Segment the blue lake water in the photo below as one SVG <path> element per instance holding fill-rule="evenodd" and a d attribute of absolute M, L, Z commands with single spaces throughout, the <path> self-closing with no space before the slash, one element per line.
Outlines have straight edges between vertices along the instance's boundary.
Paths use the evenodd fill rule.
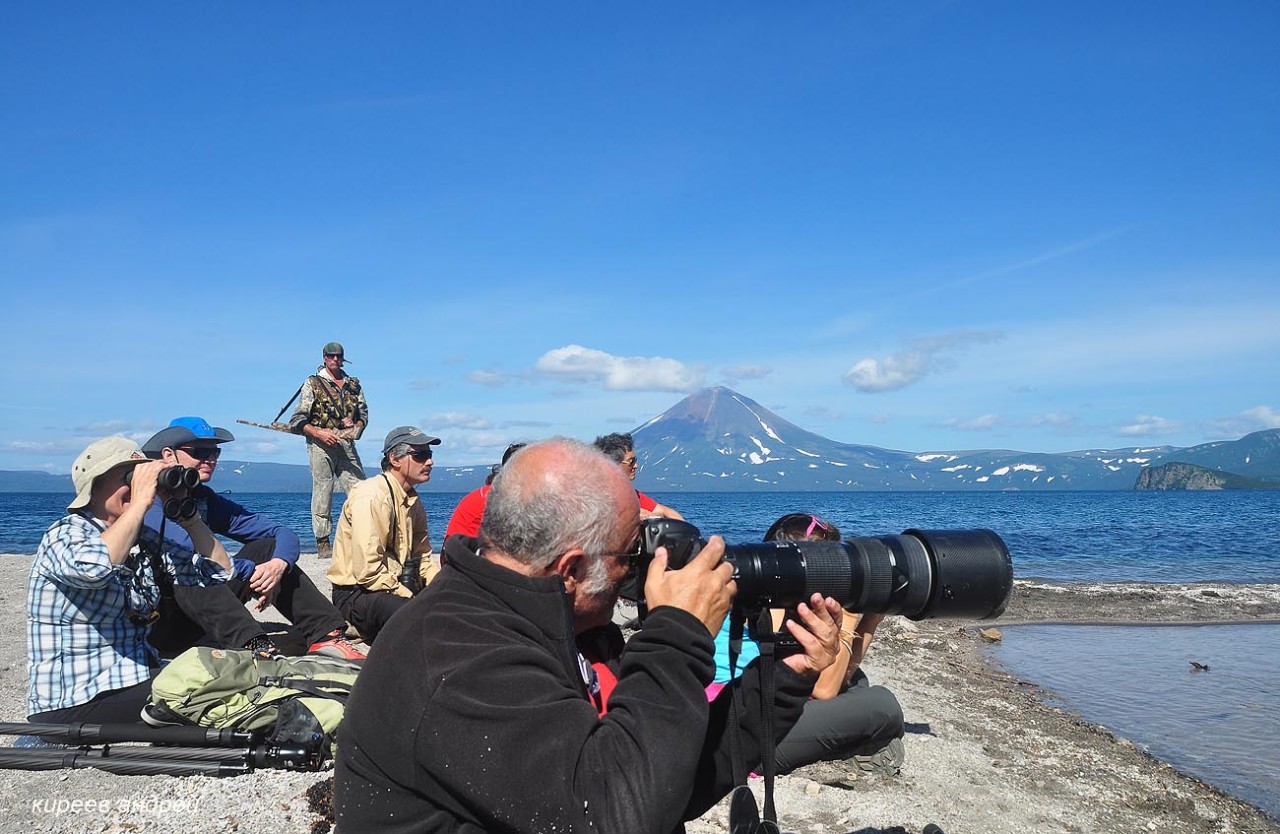
<path fill-rule="evenodd" d="M 729 543 L 757 540 L 776 517 L 791 511 L 813 511 L 833 521 L 847 537 L 897 534 L 908 528 L 992 528 L 1004 539 L 1013 557 L 1016 577 L 1068 582 L 1187 582 L 1280 583 L 1280 492 L 1231 492 L 927 493 L 652 493 L 658 500 L 677 508 L 706 535 L 721 533 Z M 992 649 L 996 658 L 1016 675 L 1048 687 L 1063 706 L 1115 731 L 1151 753 L 1280 817 L 1280 747 L 1275 746 L 1280 714 L 1280 625 L 1177 627 L 1019 626 L 1005 629 L 1005 641 Z M 0 554 L 33 554 L 45 529 L 62 514 L 70 495 L 0 493 Z M 311 548 L 308 493 L 246 494 L 231 497 L 289 524 Z M 435 543 L 461 494 L 433 492 L 423 491 Z M 1191 659 L 1211 664 L 1211 671 L 1191 674 Z"/>

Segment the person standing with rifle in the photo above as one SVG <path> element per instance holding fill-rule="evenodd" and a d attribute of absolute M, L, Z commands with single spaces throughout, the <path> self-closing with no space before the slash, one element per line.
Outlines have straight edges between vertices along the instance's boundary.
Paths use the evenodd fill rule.
<path fill-rule="evenodd" d="M 355 445 L 368 423 L 368 408 L 359 380 L 344 371 L 345 351 L 341 343 L 329 342 L 323 346 L 323 364 L 300 386 L 298 403 L 288 423 L 291 432 L 306 436 L 312 483 L 312 523 L 319 559 L 331 558 L 332 500 L 335 481 L 341 491 L 349 495 L 353 487 L 366 477 Z"/>

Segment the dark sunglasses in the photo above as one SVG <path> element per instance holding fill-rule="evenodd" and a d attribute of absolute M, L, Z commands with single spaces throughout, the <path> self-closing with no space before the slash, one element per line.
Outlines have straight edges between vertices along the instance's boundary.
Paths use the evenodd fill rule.
<path fill-rule="evenodd" d="M 222 449 L 215 446 L 213 447 L 178 447 L 178 449 L 193 458 L 199 461 L 217 460 L 220 456 Z"/>
<path fill-rule="evenodd" d="M 330 359 L 343 359 L 344 355 L 342 354 L 334 354 L 326 353 L 323 357 Z"/>
<path fill-rule="evenodd" d="M 410 449 L 408 455 L 415 461 L 420 463 L 432 459 L 432 451 L 429 449 Z"/>

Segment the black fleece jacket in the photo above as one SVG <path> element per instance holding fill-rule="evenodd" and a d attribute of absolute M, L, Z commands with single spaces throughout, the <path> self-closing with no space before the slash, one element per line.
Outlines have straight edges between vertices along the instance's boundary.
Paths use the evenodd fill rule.
<path fill-rule="evenodd" d="M 430 586 L 389 621 L 358 678 L 339 734 L 335 781 L 335 814 L 339 832 L 571 832 L 667 834 L 712 806 L 733 787 L 728 735 L 730 688 L 710 706 L 703 693 L 714 672 L 712 636 L 692 614 L 669 607 L 654 609 L 615 660 L 618 680 L 604 718 L 597 715 L 575 644 L 571 607 L 560 578 L 528 578 L 474 555 L 475 540 L 452 536 L 445 544 L 446 565 Z M 813 684 L 779 663 L 776 678 L 775 736 L 781 738 L 798 717 Z M 750 665 L 741 681 L 746 707 L 740 735 L 748 766 L 759 763 L 759 678 Z"/>

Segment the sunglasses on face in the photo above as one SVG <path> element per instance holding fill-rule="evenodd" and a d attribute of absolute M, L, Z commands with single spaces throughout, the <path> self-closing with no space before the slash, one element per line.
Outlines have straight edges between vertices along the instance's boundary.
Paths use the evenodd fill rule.
<path fill-rule="evenodd" d="M 222 449 L 215 446 L 213 447 L 178 447 L 178 450 L 199 461 L 217 460 L 220 456 Z"/>
<path fill-rule="evenodd" d="M 432 453 L 430 449 L 411 449 L 407 454 L 415 461 L 421 463 L 432 459 Z"/>
<path fill-rule="evenodd" d="M 343 354 L 331 354 L 327 353 L 323 355 L 327 359 L 339 359 L 339 360 L 343 359 Z"/>

